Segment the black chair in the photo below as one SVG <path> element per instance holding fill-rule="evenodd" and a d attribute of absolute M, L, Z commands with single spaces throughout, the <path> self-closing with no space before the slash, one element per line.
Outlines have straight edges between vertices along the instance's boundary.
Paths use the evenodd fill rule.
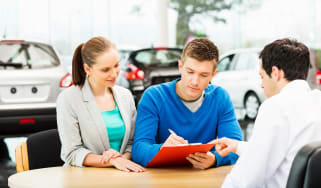
<path fill-rule="evenodd" d="M 319 142 L 313 142 L 306 145 L 302 147 L 296 155 L 292 164 L 292 165 L 288 179 L 287 184 L 287 188 L 320 188 L 321 186 L 321 141 L 317 141 Z"/>
<path fill-rule="evenodd" d="M 26 142 L 24 142 L 20 145 L 16 147 L 15 155 L 16 157 L 16 164 L 17 172 L 21 172 L 23 171 L 41 168 L 52 167 L 57 166 L 61 166 L 65 163 L 60 159 L 61 148 L 61 144 L 58 133 L 57 129 L 52 129 L 33 134 L 28 137 Z"/>

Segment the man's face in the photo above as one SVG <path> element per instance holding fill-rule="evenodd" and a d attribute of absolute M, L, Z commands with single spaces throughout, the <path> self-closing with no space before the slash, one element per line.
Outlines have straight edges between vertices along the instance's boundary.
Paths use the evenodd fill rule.
<path fill-rule="evenodd" d="M 269 76 L 263 68 L 262 65 L 262 61 L 260 58 L 260 76 L 262 80 L 261 87 L 261 89 L 262 87 L 267 98 L 271 97 L 276 94 L 278 93 L 277 86 L 276 78 L 274 76 L 272 71 L 271 76 L 271 77 Z"/>
<path fill-rule="evenodd" d="M 187 56 L 184 63 L 180 61 L 179 62 L 179 70 L 181 74 L 181 88 L 180 92 L 183 96 L 185 100 L 194 100 L 200 97 L 200 96 L 211 80 L 214 76 L 216 74 L 217 70 L 213 71 L 215 60 L 211 61 L 202 61 L 202 62 L 192 58 L 188 57 Z"/>

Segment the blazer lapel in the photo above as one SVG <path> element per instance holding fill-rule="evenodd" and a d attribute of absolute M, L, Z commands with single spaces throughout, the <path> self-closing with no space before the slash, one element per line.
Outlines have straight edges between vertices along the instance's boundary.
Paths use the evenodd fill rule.
<path fill-rule="evenodd" d="M 122 144 L 120 150 L 120 151 L 122 154 L 125 149 L 125 147 L 127 143 L 130 131 L 130 117 L 128 117 L 129 112 L 125 110 L 127 109 L 128 104 L 127 104 L 125 99 L 122 100 L 121 98 L 121 94 L 118 89 L 117 91 L 116 85 L 116 87 L 112 87 L 112 91 L 114 96 L 114 98 L 118 106 L 120 113 L 125 125 L 125 134 L 123 138 Z"/>
<path fill-rule="evenodd" d="M 84 101 L 87 102 L 87 109 L 94 123 L 98 133 L 103 146 L 105 150 L 109 149 L 110 147 L 107 131 L 99 109 L 97 105 L 93 95 L 87 79 L 86 79 L 85 83 L 82 89 L 83 97 Z"/>

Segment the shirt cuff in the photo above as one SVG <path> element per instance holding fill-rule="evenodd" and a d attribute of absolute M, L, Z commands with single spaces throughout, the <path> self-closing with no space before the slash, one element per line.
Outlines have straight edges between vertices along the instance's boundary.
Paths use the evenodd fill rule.
<path fill-rule="evenodd" d="M 144 157 L 144 159 L 142 164 L 144 167 L 156 156 L 160 149 L 162 145 L 163 144 L 153 144 L 151 148 L 151 150 L 150 155 L 146 153 L 142 153 L 142 154 Z"/>
<path fill-rule="evenodd" d="M 89 153 L 94 153 L 89 150 L 84 148 L 82 148 L 78 150 L 74 155 L 75 158 L 73 159 L 75 160 L 69 161 L 69 164 L 72 166 L 84 167 L 83 163 L 86 157 Z"/>
<path fill-rule="evenodd" d="M 132 145 L 127 145 L 126 149 L 125 149 L 124 153 L 129 152 L 133 151 L 132 150 Z"/>
<path fill-rule="evenodd" d="M 248 142 L 243 141 L 239 141 L 238 146 L 236 152 L 237 155 L 241 156 L 241 155 L 244 151 L 245 150 L 246 150 Z"/>
<path fill-rule="evenodd" d="M 218 167 L 222 165 L 221 162 L 222 164 L 222 156 L 221 156 L 215 151 L 213 152 L 212 152 L 215 156 L 216 157 L 216 161 L 214 165 L 211 167 Z"/>

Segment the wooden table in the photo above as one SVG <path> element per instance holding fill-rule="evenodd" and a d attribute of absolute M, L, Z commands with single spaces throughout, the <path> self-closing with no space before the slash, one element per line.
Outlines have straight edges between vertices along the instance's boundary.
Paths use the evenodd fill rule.
<path fill-rule="evenodd" d="M 32 187 L 36 188 L 39 187 L 53 187 L 57 188 L 64 187 L 109 187 L 135 187 L 139 188 L 144 187 L 162 188 L 179 187 L 220 187 L 225 177 L 231 170 L 232 166 L 224 166 L 226 167 L 213 168 L 205 170 L 199 170 L 188 167 L 151 168 L 147 168 L 145 173 L 128 173 L 112 168 L 96 168 L 86 167 L 82 168 L 78 167 L 53 167 L 27 171 L 10 176 L 8 180 L 9 187 L 13 188 Z"/>

